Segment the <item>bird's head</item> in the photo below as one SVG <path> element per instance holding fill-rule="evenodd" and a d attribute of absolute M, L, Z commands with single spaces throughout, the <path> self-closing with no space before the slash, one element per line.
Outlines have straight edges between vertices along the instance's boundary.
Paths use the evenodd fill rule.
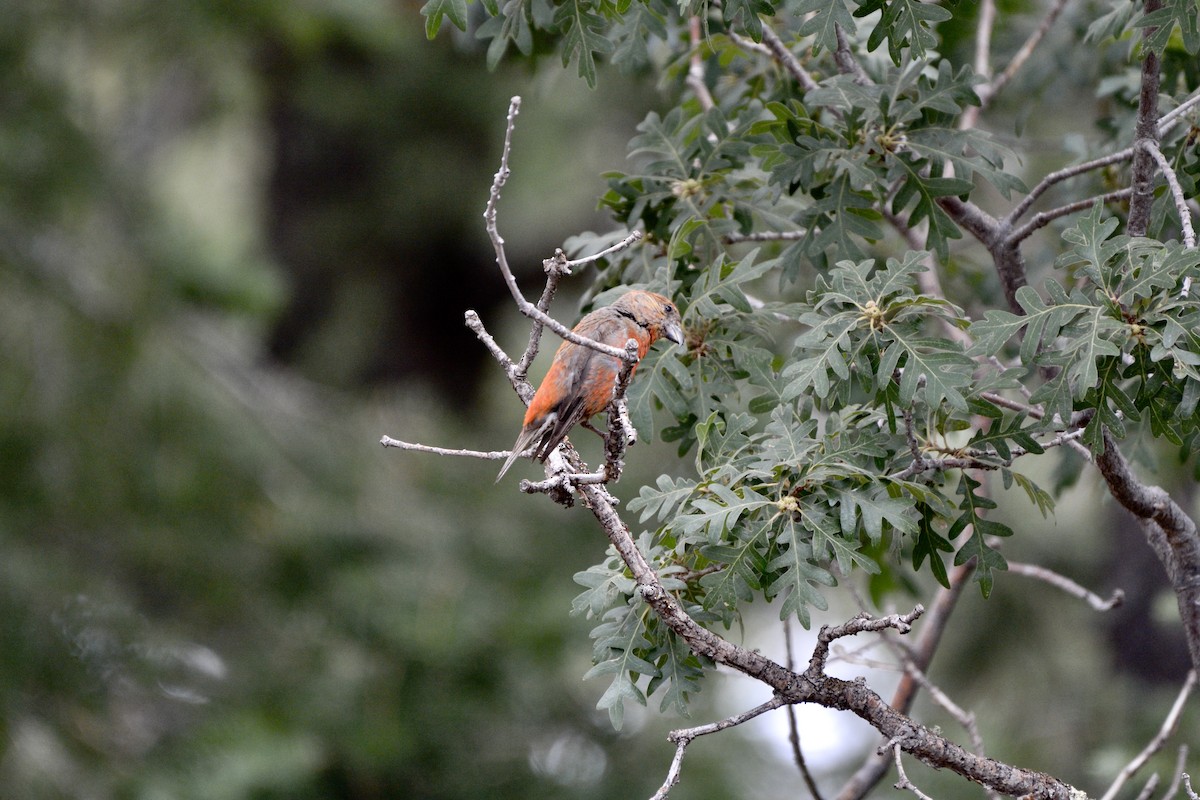
<path fill-rule="evenodd" d="M 681 317 L 675 304 L 668 298 L 660 294 L 641 290 L 633 290 L 620 297 L 612 306 L 618 312 L 628 316 L 650 333 L 652 339 L 665 338 L 677 344 L 683 344 L 683 331 Z"/>

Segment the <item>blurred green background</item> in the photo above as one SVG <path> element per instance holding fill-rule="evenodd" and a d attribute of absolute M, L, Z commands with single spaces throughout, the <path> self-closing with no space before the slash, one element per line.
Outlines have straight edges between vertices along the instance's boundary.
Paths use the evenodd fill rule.
<path fill-rule="evenodd" d="M 605 544 L 588 516 L 493 483 L 496 465 L 381 449 L 381 434 L 453 447 L 507 448 L 516 432 L 522 408 L 461 320 L 471 307 L 512 352 L 525 336 L 494 266 L 481 221 L 510 95 L 525 96 L 500 222 L 510 257 L 533 294 L 544 259 L 571 234 L 610 227 L 595 210 L 604 170 L 623 167 L 626 142 L 646 110 L 672 104 L 639 76 L 604 75 L 595 93 L 554 63 L 485 72 L 483 52 L 468 36 L 425 41 L 417 6 L 375 0 L 231 3 L 225 0 L 7 0 L 0 39 L 0 798 L 410 798 L 646 797 L 661 783 L 672 752 L 662 733 L 681 722 L 648 709 L 617 735 L 593 706 L 603 686 L 579 680 L 590 664 L 589 622 L 568 616 L 576 572 L 602 559 Z M 1173 694 L 1183 653 L 1171 636 L 1121 646 L 1118 633 L 1151 629 L 1154 559 L 1128 579 L 1150 599 L 1135 622 L 1112 623 L 1015 578 L 1002 581 L 989 605 L 970 594 L 937 676 L 978 705 L 993 753 L 1085 783 L 1108 774 L 1147 739 Z M 676 798 L 795 795 L 800 782 L 766 722 L 692 748 Z M 1118 544 L 1095 541 L 1074 519 L 1101 496 L 1091 483 L 1022 551 L 1111 589 Z M 695 709 L 698 723 L 766 699 L 749 681 L 720 676 Z M 826 717 L 804 718 L 832 782 L 850 762 Z M 670 449 L 639 447 L 619 495 L 674 466 Z M 783 638 L 770 607 L 747 627 L 778 649 Z M 586 274 L 559 299 L 558 316 L 572 320 Z M 1029 707 L 1061 726 L 1030 740 Z M 996 712 L 988 694 L 1007 686 L 1015 701 Z M 1039 689 L 1022 682 L 1031 663 L 1047 672 Z M 996 632 L 1018 619 L 1023 639 Z"/>

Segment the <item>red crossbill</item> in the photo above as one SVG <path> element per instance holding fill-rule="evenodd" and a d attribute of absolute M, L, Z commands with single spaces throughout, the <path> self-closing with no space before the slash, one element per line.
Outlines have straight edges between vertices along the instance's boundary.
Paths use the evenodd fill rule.
<path fill-rule="evenodd" d="M 584 346 L 564 341 L 557 351 L 548 373 L 529 404 L 521 432 L 496 481 L 500 481 L 517 457 L 536 443 L 534 458 L 543 462 L 574 426 L 605 410 L 610 403 L 621 366 L 620 360 Z M 663 295 L 634 289 L 623 295 L 611 305 L 586 314 L 573 330 L 577 334 L 616 348 L 623 348 L 629 339 L 637 340 L 639 360 L 654 342 L 663 337 L 678 344 L 683 342 L 681 318 L 674 304 Z"/>

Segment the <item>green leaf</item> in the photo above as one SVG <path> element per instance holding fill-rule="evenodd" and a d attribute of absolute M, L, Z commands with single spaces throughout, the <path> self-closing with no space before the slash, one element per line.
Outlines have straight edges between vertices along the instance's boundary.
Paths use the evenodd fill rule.
<path fill-rule="evenodd" d="M 940 554 L 943 552 L 950 553 L 954 552 L 954 548 L 949 540 L 937 533 L 934 527 L 936 514 L 931 506 L 921 502 L 918 506 L 919 515 L 917 532 L 914 542 L 912 561 L 914 569 L 918 570 L 927 557 L 930 562 L 930 568 L 934 576 L 943 587 L 950 588 L 949 579 L 945 564 Z"/>
<path fill-rule="evenodd" d="M 761 588 L 761 575 L 766 571 L 767 561 L 764 551 L 774 521 L 768 520 L 755 528 L 747 539 L 737 539 L 734 545 L 721 544 L 705 546 L 700 553 L 712 563 L 725 565 L 723 569 L 702 576 L 698 582 L 704 589 L 703 606 L 707 609 L 732 612 L 738 608 L 739 603 L 752 600 L 753 592 Z"/>
<path fill-rule="evenodd" d="M 638 522 L 645 524 L 651 517 L 657 517 L 659 521 L 665 521 L 675 514 L 677 510 L 695 490 L 696 481 L 685 478 L 676 478 L 666 475 L 660 475 L 656 481 L 656 488 L 642 486 L 639 491 L 639 497 L 630 501 L 628 507 L 631 512 L 642 512 Z"/>
<path fill-rule="evenodd" d="M 838 49 L 837 30 L 840 26 L 847 36 L 852 36 L 856 28 L 856 23 L 843 0 L 800 0 L 793 15 L 803 20 L 797 32 L 800 37 L 811 36 L 815 39 L 813 54 L 818 55 L 822 48 L 832 52 Z"/>
<path fill-rule="evenodd" d="M 905 52 L 915 61 L 923 61 L 926 57 L 928 50 L 936 48 L 938 39 L 932 27 L 953 17 L 948 9 L 918 0 L 865 0 L 853 14 L 858 17 L 865 17 L 876 11 L 882 12 L 879 21 L 868 38 L 868 49 L 874 51 L 885 39 L 888 43 L 888 50 L 893 62 L 899 65 Z"/>
<path fill-rule="evenodd" d="M 768 507 L 774 508 L 774 503 L 748 487 L 742 487 L 737 491 L 718 483 L 705 485 L 701 491 L 707 491 L 707 496 L 701 495 L 694 498 L 690 505 L 696 511 L 676 517 L 675 526 L 685 536 L 706 536 L 709 543 L 715 544 L 727 530 L 731 529 L 743 516 Z"/>
<path fill-rule="evenodd" d="M 807 629 L 811 622 L 808 606 L 826 611 L 828 604 L 815 585 L 836 586 L 835 578 L 827 571 L 813 562 L 811 546 L 803 539 L 802 529 L 792 520 L 784 518 L 784 529 L 778 540 L 782 550 L 768 565 L 768 569 L 781 573 L 767 588 L 765 593 L 768 599 L 781 595 L 786 595 L 780 611 L 780 620 L 795 615 L 801 625 Z"/>
<path fill-rule="evenodd" d="M 596 69 L 595 56 L 612 54 L 614 46 L 605 33 L 605 20 L 594 11 L 586 0 L 564 0 L 554 14 L 554 23 L 563 31 L 562 50 L 562 62 L 565 68 L 576 55 L 579 60 L 578 74 L 584 78 L 590 88 L 596 88 Z"/>
<path fill-rule="evenodd" d="M 673 632 L 668 632 L 662 644 L 653 655 L 659 673 L 650 680 L 647 690 L 647 695 L 653 695 L 660 689 L 665 689 L 659 708 L 662 713 L 672 708 L 683 717 L 690 716 L 688 706 L 689 697 L 700 691 L 703 672 L 699 659 L 691 652 L 687 644 Z"/>
<path fill-rule="evenodd" d="M 461 31 L 465 32 L 467 23 L 467 0 L 428 0 L 421 9 L 421 13 L 426 17 L 425 30 L 427 38 L 432 40 L 440 30 L 443 20 L 447 19 Z"/>
<path fill-rule="evenodd" d="M 611 570 L 602 566 L 594 566 L 586 571 L 577 572 L 573 577 L 575 582 L 588 588 L 572 600 L 572 614 L 584 614 L 589 618 L 601 615 L 615 604 L 620 597 L 627 596 L 633 592 L 635 585 L 633 579 L 625 575 L 624 570 Z"/>

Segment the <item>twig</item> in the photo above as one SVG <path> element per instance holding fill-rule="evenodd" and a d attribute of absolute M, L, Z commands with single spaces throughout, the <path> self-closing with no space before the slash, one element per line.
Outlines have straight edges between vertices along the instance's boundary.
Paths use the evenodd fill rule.
<path fill-rule="evenodd" d="M 922 631 L 911 653 L 911 662 L 923 669 L 927 669 L 937 650 L 950 618 L 975 570 L 974 559 L 952 569 L 949 575 L 949 587 L 939 587 L 923 620 Z M 843 786 L 837 796 L 837 800 L 857 800 L 865 796 L 884 776 L 888 768 L 888 759 L 878 753 L 869 755 L 852 777 Z M 890 706 L 903 713 L 907 713 L 914 703 L 920 684 L 912 675 L 905 672 L 890 701 Z"/>
<path fill-rule="evenodd" d="M 900 745 L 898 743 L 891 746 L 893 752 L 898 775 L 898 780 L 894 785 L 896 789 L 910 791 L 920 800 L 933 800 L 929 796 L 923 793 L 913 784 L 909 781 L 902 764 Z"/>
<path fill-rule="evenodd" d="M 824 800 L 809 769 L 802 750 L 798 723 L 794 704 L 787 704 L 787 715 L 789 730 L 789 740 L 794 760 L 805 784 L 813 800 Z M 791 622 L 791 617 L 784 619 L 784 629 L 786 656 L 786 666 L 789 671 L 795 672 Z"/>
<path fill-rule="evenodd" d="M 1117 200 L 1127 199 L 1132 195 L 1133 189 L 1129 187 L 1116 190 L 1101 195 L 1073 202 L 1048 211 L 1036 213 L 1030 220 L 1020 227 L 1012 231 L 1007 237 L 1008 241 L 1015 244 L 1021 242 L 1037 230 L 1045 226 L 1054 220 L 1066 215 L 1089 209 L 1098 202 L 1107 203 Z"/>
<path fill-rule="evenodd" d="M 1190 776 L 1188 773 L 1183 773 L 1183 781 L 1186 793 L 1191 800 L 1200 800 L 1200 796 L 1192 788 Z"/>
<path fill-rule="evenodd" d="M 692 15 L 689 20 L 689 38 L 691 52 L 687 76 L 685 80 L 686 84 L 696 97 L 703 111 L 708 111 L 715 106 L 713 98 L 705 82 L 704 71 L 704 62 L 700 52 L 703 42 L 701 34 L 701 22 L 698 16 Z"/>
<path fill-rule="evenodd" d="M 990 59 L 990 48 L 996 12 L 995 0 L 981 0 L 976 25 L 974 64 L 975 73 L 985 79 L 991 76 Z M 983 91 L 976 91 L 982 104 L 968 106 L 959 119 L 957 126 L 960 130 L 968 130 L 975 127 L 985 101 Z"/>
<path fill-rule="evenodd" d="M 571 274 L 573 269 L 611 255 L 630 246 L 642 238 L 641 231 L 632 231 L 619 242 L 595 254 L 577 259 L 568 259 L 560 247 L 551 258 L 543 260 L 543 268 L 547 276 L 546 285 L 536 307 L 544 313 L 548 313 L 549 307 L 556 292 L 557 286 L 562 277 Z M 515 369 L 515 377 L 523 382 L 539 350 L 544 325 L 538 320 L 534 319 L 526 349 Z M 523 396 L 526 403 L 530 400 Z"/>
<path fill-rule="evenodd" d="M 759 55 L 772 56 L 774 55 L 771 49 L 764 45 L 751 39 L 741 35 L 730 29 L 726 34 L 732 42 L 742 49 Z M 767 28 L 764 28 L 764 36 L 765 38 Z"/>
<path fill-rule="evenodd" d="M 763 25 L 763 44 L 767 49 L 784 68 L 801 86 L 806 92 L 816 89 L 818 85 L 809 72 L 801 65 L 799 61 L 769 25 Z"/>
<path fill-rule="evenodd" d="M 1074 581 L 1047 568 L 1036 565 L 1009 561 L 1008 566 L 1009 572 L 1043 581 L 1079 599 L 1086 601 L 1094 610 L 1104 612 L 1119 606 L 1123 603 L 1125 595 L 1122 589 L 1115 589 L 1107 600 L 1092 592 Z"/>
<path fill-rule="evenodd" d="M 668 740 L 676 745 L 676 751 L 664 783 L 650 800 L 665 800 L 671 789 L 679 782 L 683 757 L 687 746 L 698 737 L 728 729 L 744 723 L 765 713 L 785 705 L 786 701 L 780 695 L 774 695 L 771 699 L 752 709 L 719 721 L 691 728 L 675 730 L 668 734 Z"/>
<path fill-rule="evenodd" d="M 892 628 L 902 634 L 909 633 L 912 623 L 924 613 L 924 607 L 918 603 L 908 614 L 893 614 L 876 618 L 872 617 L 866 612 L 861 612 L 843 624 L 836 626 L 822 626 L 818 634 L 817 644 L 804 675 L 815 678 L 823 675 L 828 657 L 830 644 L 837 639 L 855 635 L 862 632 L 876 632 Z"/>
<path fill-rule="evenodd" d="M 1187 744 L 1182 744 L 1179 748 L 1175 766 L 1172 772 L 1172 778 L 1161 800 L 1172 800 L 1179 788 L 1188 753 L 1188 748 Z"/>
<path fill-rule="evenodd" d="M 1134 142 L 1156 141 L 1158 137 L 1158 98 L 1161 75 L 1160 57 L 1151 48 L 1144 46 L 1141 73 L 1138 107 L 1135 125 Z M 1132 236 L 1145 236 L 1149 225 L 1153 201 L 1152 181 L 1154 170 L 1153 158 L 1144 147 L 1136 147 L 1133 158 L 1130 184 L 1133 189 L 1125 231 Z M 1144 10 L 1147 16 L 1162 8 L 1162 0 L 1144 0 Z M 1156 32 L 1157 27 L 1147 27 L 1142 30 L 1143 44 Z"/>
<path fill-rule="evenodd" d="M 851 75 L 856 84 L 867 86 L 873 83 L 851 51 L 848 38 L 840 25 L 835 23 L 835 29 L 838 45 L 834 57 L 840 72 Z"/>
<path fill-rule="evenodd" d="M 1112 154 L 1060 169 L 1046 175 L 1035 185 L 1021 202 L 1005 217 L 1004 222 L 1012 225 L 1024 215 L 1032 205 L 1043 193 L 1056 184 L 1081 174 L 1117 163 L 1129 160 L 1134 154 L 1134 147 L 1129 147 Z"/>
<path fill-rule="evenodd" d="M 1100 800 L 1112 800 L 1128 780 L 1147 763 L 1149 759 L 1163 747 L 1168 739 L 1174 732 L 1186 701 L 1197 682 L 1197 673 L 1194 668 L 1189 673 L 1174 703 L 1157 734 L 1135 758 L 1125 765 Z"/>
<path fill-rule="evenodd" d="M 511 451 L 480 451 L 465 449 L 451 449 L 401 441 L 385 435 L 380 439 L 380 444 L 385 447 L 392 447 L 411 451 L 422 452 L 446 456 L 457 456 L 491 460 L 505 459 L 510 455 Z"/>
<path fill-rule="evenodd" d="M 527 300 L 520 291 L 505 254 L 504 243 L 497 226 L 497 206 L 501 191 L 511 173 L 509 165 L 513 131 L 521 100 L 519 96 L 514 96 L 510 101 L 500 167 L 494 177 L 484 215 L 486 229 L 494 250 L 498 267 L 521 313 L 549 328 L 562 338 L 618 359 L 626 359 L 626 352 L 621 348 L 612 347 L 579 335 Z"/>
<path fill-rule="evenodd" d="M 985 105 L 1008 84 L 1017 72 L 1024 64 L 1060 15 L 1066 4 L 1066 0 L 1056 0 L 1039 25 L 1030 35 L 1003 71 L 992 80 L 980 95 L 981 99 Z"/>
<path fill-rule="evenodd" d="M 757 231 L 745 234 L 739 233 L 730 233 L 723 236 L 725 242 L 731 244 L 745 242 L 795 241 L 800 240 L 808 235 L 808 230 L 794 230 L 792 231 Z"/>
<path fill-rule="evenodd" d="M 1189 208 L 1175 172 L 1159 148 L 1157 142 L 1149 140 L 1142 140 L 1138 144 L 1142 149 L 1149 153 L 1158 166 L 1169 186 L 1180 219 L 1183 235 L 1184 243 L 1187 248 L 1192 249 L 1196 248 L 1196 239 Z"/>
<path fill-rule="evenodd" d="M 1182 116 L 1194 106 L 1200 103 L 1200 90 L 1196 90 L 1175 108 L 1161 116 L 1158 123 L 1158 130 L 1160 139 L 1177 123 Z"/>

